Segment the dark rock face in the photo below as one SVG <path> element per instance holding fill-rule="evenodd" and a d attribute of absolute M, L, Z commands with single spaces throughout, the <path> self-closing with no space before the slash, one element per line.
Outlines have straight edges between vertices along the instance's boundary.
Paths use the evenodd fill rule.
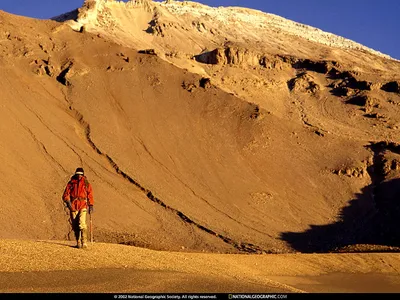
<path fill-rule="evenodd" d="M 304 69 L 309 71 L 313 71 L 319 73 L 326 74 L 332 69 L 333 65 L 337 65 L 336 64 L 335 62 L 321 61 L 313 61 L 309 59 L 300 59 L 294 63 L 293 66 L 296 69 Z"/>
<path fill-rule="evenodd" d="M 381 89 L 387 92 L 398 93 L 400 93 L 400 86 L 399 82 L 395 81 L 394 81 L 384 84 L 381 88 Z"/>

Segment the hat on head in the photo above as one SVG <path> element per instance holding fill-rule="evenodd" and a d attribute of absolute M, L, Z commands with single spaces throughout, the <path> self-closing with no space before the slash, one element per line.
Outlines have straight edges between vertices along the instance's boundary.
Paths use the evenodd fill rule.
<path fill-rule="evenodd" d="M 83 168 L 80 167 L 76 169 L 75 174 L 80 175 L 84 175 L 84 171 Z"/>

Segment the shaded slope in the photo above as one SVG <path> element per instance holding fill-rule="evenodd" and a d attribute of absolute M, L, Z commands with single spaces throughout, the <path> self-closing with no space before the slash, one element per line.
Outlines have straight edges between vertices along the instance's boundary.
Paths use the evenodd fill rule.
<path fill-rule="evenodd" d="M 281 236 L 283 240 L 288 241 L 296 249 L 301 252 L 380 252 L 384 251 L 393 252 L 398 252 L 400 248 L 399 238 L 400 232 L 396 221 L 399 216 L 399 208 L 400 182 L 399 178 L 400 172 L 399 160 L 400 146 L 393 143 L 381 142 L 366 146 L 374 153 L 372 159 L 365 167 L 372 180 L 371 184 L 363 188 L 349 204 L 341 210 L 340 218 L 337 222 L 321 226 L 312 225 L 306 232 L 284 232 Z M 365 213 L 365 209 L 369 203 L 373 203 L 374 207 Z"/>

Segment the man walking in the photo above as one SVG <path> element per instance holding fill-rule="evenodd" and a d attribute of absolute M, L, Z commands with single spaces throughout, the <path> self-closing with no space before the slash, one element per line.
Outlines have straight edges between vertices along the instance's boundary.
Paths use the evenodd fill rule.
<path fill-rule="evenodd" d="M 74 231 L 77 243 L 77 248 L 87 248 L 87 226 L 86 222 L 87 210 L 90 214 L 94 212 L 93 207 L 94 203 L 92 187 L 85 176 L 83 168 L 77 168 L 74 175 L 72 176 L 65 189 L 62 197 L 70 211 L 70 215 L 72 226 L 73 231 Z"/>

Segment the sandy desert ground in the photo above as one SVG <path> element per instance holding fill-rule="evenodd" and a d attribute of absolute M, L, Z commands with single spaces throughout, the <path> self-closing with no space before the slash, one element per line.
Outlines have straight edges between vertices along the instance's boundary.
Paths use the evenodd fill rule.
<path fill-rule="evenodd" d="M 63 241 L 35 241 L 1 240 L 1 254 L 0 280 L 2 292 L 17 293 L 37 292 L 42 293 L 396 293 L 400 292 L 400 282 L 399 271 L 400 263 L 398 254 L 382 253 L 324 254 L 237 255 L 226 254 L 171 252 L 159 251 L 114 244 L 94 243 L 86 250 L 74 249 L 73 244 Z"/>
<path fill-rule="evenodd" d="M 159 3 L 146 0 L 123 2 L 98 0 L 85 2 L 82 8 L 50 20 L 37 20 L 0 11 L 0 204 L 0 292 L 376 292 L 399 292 L 400 204 L 400 63 L 383 54 L 348 40 L 275 16 L 241 8 L 214 9 L 190 2 L 170 1 Z M 68 240 L 69 222 L 61 197 L 65 185 L 77 167 L 83 167 L 93 187 L 95 198 L 95 243 L 87 250 L 74 249 Z"/>

